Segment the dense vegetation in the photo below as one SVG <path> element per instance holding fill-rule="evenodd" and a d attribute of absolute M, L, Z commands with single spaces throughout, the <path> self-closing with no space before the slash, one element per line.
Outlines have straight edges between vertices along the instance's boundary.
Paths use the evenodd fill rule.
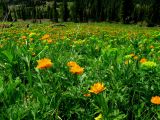
<path fill-rule="evenodd" d="M 156 25 L 160 23 L 160 1 L 158 0 L 25 0 L 1 0 L 0 11 L 1 17 L 3 20 L 5 16 L 8 20 L 12 21 L 12 19 L 24 19 L 22 20 L 31 19 L 45 19 L 43 18 L 50 19 L 55 22 L 62 21 L 72 21 L 77 22 L 98 21 L 114 21 L 126 23 L 135 23 L 140 22 L 148 26 L 152 26 Z"/>
<path fill-rule="evenodd" d="M 25 27 L 29 23 L 17 22 L 10 28 L 3 28 L 3 31 L 0 31 L 0 110 L 0 119 L 4 120 L 84 120 L 155 120 L 160 119 L 160 98 L 159 94 L 160 88 L 160 37 L 159 28 L 146 28 L 128 25 L 101 23 L 68 23 L 63 26 L 54 25 L 48 22 L 41 24 L 34 24 L 30 23 L 30 28 Z"/>

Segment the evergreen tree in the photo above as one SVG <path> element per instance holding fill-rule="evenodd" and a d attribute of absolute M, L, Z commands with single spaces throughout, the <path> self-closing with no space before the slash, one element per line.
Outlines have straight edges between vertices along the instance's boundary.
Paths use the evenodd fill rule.
<path fill-rule="evenodd" d="M 65 21 L 66 22 L 69 16 L 69 12 L 68 9 L 67 0 L 63 0 L 63 14 L 62 12 L 63 17 L 63 21 Z"/>
<path fill-rule="evenodd" d="M 152 6 L 151 7 L 151 11 L 149 15 L 150 19 L 148 19 L 148 22 L 149 26 L 154 26 L 156 24 L 160 24 L 160 0 L 154 0 Z"/>
<path fill-rule="evenodd" d="M 121 14 L 122 22 L 126 24 L 130 23 L 130 22 L 132 19 L 132 15 L 134 7 L 133 2 L 132 0 L 122 0 L 121 5 Z"/>
<path fill-rule="evenodd" d="M 57 0 L 54 0 L 53 9 L 54 12 L 53 19 L 51 19 L 55 22 L 58 22 L 58 17 L 57 4 Z"/>

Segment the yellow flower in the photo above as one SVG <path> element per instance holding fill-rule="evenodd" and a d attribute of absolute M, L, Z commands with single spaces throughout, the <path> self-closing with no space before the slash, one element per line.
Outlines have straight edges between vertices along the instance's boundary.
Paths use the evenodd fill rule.
<path fill-rule="evenodd" d="M 89 91 L 90 92 L 92 93 L 97 94 L 105 90 L 107 88 L 103 86 L 105 85 L 104 84 L 99 82 L 97 83 L 96 83 L 92 86 L 91 87 Z"/>
<path fill-rule="evenodd" d="M 140 60 L 140 64 L 141 63 L 147 62 L 147 59 L 143 58 Z"/>
<path fill-rule="evenodd" d="M 69 67 L 73 67 L 79 65 L 75 62 L 73 61 L 71 61 L 67 63 L 68 68 Z"/>
<path fill-rule="evenodd" d="M 70 68 L 70 72 L 74 74 L 82 74 L 84 70 L 84 68 L 83 68 L 78 65 L 74 66 Z"/>
<path fill-rule="evenodd" d="M 36 68 L 40 69 L 49 68 L 51 67 L 53 63 L 52 63 L 50 59 L 46 58 L 36 61 L 38 62 L 38 64 Z"/>
<path fill-rule="evenodd" d="M 142 62 L 141 67 L 144 69 L 150 69 L 158 67 L 156 66 L 158 65 L 154 62 L 150 61 L 147 61 L 143 63 Z"/>
<path fill-rule="evenodd" d="M 102 114 L 100 114 L 95 118 L 93 119 L 97 120 L 102 120 L 103 118 Z"/>
<path fill-rule="evenodd" d="M 151 98 L 151 103 L 155 104 L 160 105 L 160 96 L 155 96 Z"/>
<path fill-rule="evenodd" d="M 155 47 L 152 45 L 151 44 L 150 49 L 153 49 Z"/>
<path fill-rule="evenodd" d="M 28 38 L 25 36 L 20 37 L 23 39 L 24 39 Z"/>
<path fill-rule="evenodd" d="M 130 56 L 133 57 L 136 55 L 133 53 L 131 53 Z"/>
<path fill-rule="evenodd" d="M 133 57 L 135 61 L 136 60 L 138 59 L 138 56 L 135 56 Z"/>
<path fill-rule="evenodd" d="M 46 34 L 40 39 L 45 40 L 50 38 L 50 35 L 48 34 Z"/>

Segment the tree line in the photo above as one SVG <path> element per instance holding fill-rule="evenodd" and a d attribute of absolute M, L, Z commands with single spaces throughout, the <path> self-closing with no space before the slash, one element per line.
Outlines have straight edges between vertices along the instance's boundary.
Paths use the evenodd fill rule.
<path fill-rule="evenodd" d="M 0 0 L 0 16 L 1 20 L 7 19 L 6 20 L 10 21 L 18 19 L 24 19 L 22 20 L 31 19 L 35 20 L 38 19 L 50 19 L 55 22 L 64 21 L 84 22 L 93 21 L 99 22 L 103 21 L 107 21 L 111 22 L 113 21 L 118 22 L 122 22 L 126 24 L 133 23 L 143 22 L 147 23 L 148 26 L 152 26 L 160 24 L 160 0 Z"/>

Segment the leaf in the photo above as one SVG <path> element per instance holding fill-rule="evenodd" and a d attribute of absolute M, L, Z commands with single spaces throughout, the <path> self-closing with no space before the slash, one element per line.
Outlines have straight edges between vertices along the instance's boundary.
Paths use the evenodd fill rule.
<path fill-rule="evenodd" d="M 4 91 L 3 84 L 3 79 L 0 75 L 0 94 Z"/>
<path fill-rule="evenodd" d="M 3 53 L 1 54 L 4 54 L 6 56 L 10 63 L 11 63 L 13 59 L 13 55 L 12 55 L 11 51 L 5 50 L 1 52 Z"/>

